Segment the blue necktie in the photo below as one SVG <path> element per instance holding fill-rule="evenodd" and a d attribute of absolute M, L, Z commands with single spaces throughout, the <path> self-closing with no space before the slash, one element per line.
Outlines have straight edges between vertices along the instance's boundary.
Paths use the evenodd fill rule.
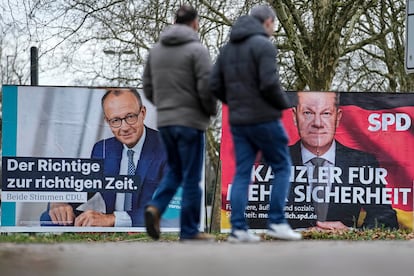
<path fill-rule="evenodd" d="M 127 152 L 128 160 L 128 175 L 134 175 L 135 173 L 135 165 L 133 159 L 134 151 L 129 149 Z M 132 193 L 125 193 L 124 209 L 125 211 L 129 211 L 132 210 Z"/>

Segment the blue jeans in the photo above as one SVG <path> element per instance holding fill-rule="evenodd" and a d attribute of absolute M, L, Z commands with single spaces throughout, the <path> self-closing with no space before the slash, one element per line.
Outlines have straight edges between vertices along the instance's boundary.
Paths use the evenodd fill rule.
<path fill-rule="evenodd" d="M 232 209 L 231 218 L 232 230 L 247 230 L 248 226 L 245 217 L 245 211 L 248 201 L 248 187 L 251 181 L 252 168 L 258 152 L 261 151 L 264 158 L 267 163 L 272 169 L 274 177 L 271 181 L 272 189 L 270 199 L 270 207 L 268 215 L 268 223 L 286 223 L 284 207 L 290 185 L 289 179 L 291 171 L 291 159 L 288 144 L 288 138 L 284 128 L 280 120 L 263 123 L 258 124 L 231 126 L 231 130 L 233 137 L 236 160 L 236 172 L 232 183 L 230 200 Z"/>
<path fill-rule="evenodd" d="M 154 197 L 148 204 L 154 206 L 163 214 L 169 203 L 179 187 L 182 186 L 182 195 L 180 221 L 181 228 L 180 231 L 180 237 L 184 239 L 188 239 L 193 237 L 198 234 L 200 222 L 201 202 L 202 192 L 200 186 L 204 149 L 204 131 L 193 128 L 178 126 L 170 126 L 166 127 L 160 127 L 159 130 L 167 152 L 167 161 L 170 168 L 167 173 L 163 178 Z"/>

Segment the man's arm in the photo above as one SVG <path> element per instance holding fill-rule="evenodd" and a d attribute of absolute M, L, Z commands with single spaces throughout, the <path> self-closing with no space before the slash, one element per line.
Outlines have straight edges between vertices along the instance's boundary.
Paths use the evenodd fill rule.
<path fill-rule="evenodd" d="M 273 44 L 267 39 L 261 43 L 260 42 L 261 47 L 256 48 L 255 54 L 255 58 L 258 64 L 258 68 L 260 85 L 260 91 L 264 98 L 268 102 L 277 109 L 282 110 L 289 108 L 290 104 L 286 93 L 282 87 L 280 82 L 278 69 L 276 64 L 277 50 Z M 259 39 L 265 39 L 264 37 Z"/>
<path fill-rule="evenodd" d="M 212 69 L 210 76 L 209 84 L 209 88 L 210 92 L 216 96 L 219 100 L 225 104 L 227 104 L 226 93 L 223 76 L 222 67 L 222 53 L 220 53 Z M 224 49 L 221 50 L 224 51 Z"/>
<path fill-rule="evenodd" d="M 203 109 L 207 115 L 212 116 L 216 115 L 217 111 L 217 103 L 215 97 L 210 93 L 209 88 L 209 79 L 212 66 L 210 57 L 207 48 L 206 48 L 200 44 L 200 47 L 195 51 L 194 60 L 194 71 L 196 79 L 197 85 L 197 91 L 200 99 L 201 105 Z"/>
<path fill-rule="evenodd" d="M 153 101 L 153 92 L 152 77 L 150 63 L 150 53 L 148 56 L 144 70 L 143 79 L 143 90 L 146 97 L 151 103 L 155 103 Z"/>

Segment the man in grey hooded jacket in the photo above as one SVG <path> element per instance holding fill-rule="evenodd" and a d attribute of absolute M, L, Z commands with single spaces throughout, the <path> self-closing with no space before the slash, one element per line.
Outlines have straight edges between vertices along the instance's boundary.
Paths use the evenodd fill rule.
<path fill-rule="evenodd" d="M 208 91 L 208 83 L 211 66 L 211 61 L 207 48 L 200 43 L 197 31 L 199 26 L 197 10 L 189 6 L 182 6 L 177 11 L 174 24 L 166 28 L 160 35 L 160 40 L 150 51 L 144 72 L 143 81 L 145 95 L 157 108 L 157 120 L 159 130 L 167 151 L 167 161 L 170 169 L 164 177 L 153 199 L 148 205 L 145 212 L 145 217 L 147 232 L 153 239 L 158 239 L 160 235 L 159 220 L 177 190 L 181 186 L 183 190 L 182 197 L 180 222 L 181 226 L 180 235 L 180 240 L 211 240 L 213 236 L 199 232 L 201 200 L 201 190 L 199 186 L 203 162 L 204 144 L 204 134 L 211 116 L 216 114 L 216 99 Z"/>

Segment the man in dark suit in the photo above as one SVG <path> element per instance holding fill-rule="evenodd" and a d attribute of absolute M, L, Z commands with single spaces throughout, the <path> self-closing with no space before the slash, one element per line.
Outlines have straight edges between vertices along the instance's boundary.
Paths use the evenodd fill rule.
<path fill-rule="evenodd" d="M 108 90 L 102 98 L 102 103 L 105 119 L 115 136 L 98 142 L 94 145 L 91 156 L 92 159 L 104 159 L 104 175 L 139 175 L 140 182 L 139 189 L 132 193 L 119 193 L 112 191 L 97 192 L 93 197 L 104 202 L 104 206 L 100 208 L 88 208 L 79 210 L 79 204 L 59 203 L 50 203 L 48 210 L 42 216 L 41 221 L 51 221 L 53 225 L 128 227 L 144 226 L 144 207 L 152 197 L 167 168 L 166 161 L 166 153 L 157 131 L 145 126 L 144 122 L 146 111 L 139 94 L 135 89 L 119 89 L 115 88 Z"/>
<path fill-rule="evenodd" d="M 378 192 L 378 188 L 384 188 L 384 183 L 380 181 L 361 181 L 360 175 L 363 171 L 365 176 L 370 174 L 380 176 L 383 171 L 379 166 L 378 162 L 373 155 L 344 146 L 333 138 L 342 116 L 342 111 L 339 107 L 339 94 L 332 92 L 298 92 L 293 109 L 293 119 L 301 139 L 290 147 L 290 151 L 294 170 L 291 188 L 286 211 L 288 215 L 290 224 L 295 228 L 304 228 L 316 226 L 320 229 L 345 229 L 349 227 L 361 227 L 372 228 L 377 227 L 398 228 L 396 213 L 389 204 L 376 203 L 374 198 L 367 196 Z"/>

